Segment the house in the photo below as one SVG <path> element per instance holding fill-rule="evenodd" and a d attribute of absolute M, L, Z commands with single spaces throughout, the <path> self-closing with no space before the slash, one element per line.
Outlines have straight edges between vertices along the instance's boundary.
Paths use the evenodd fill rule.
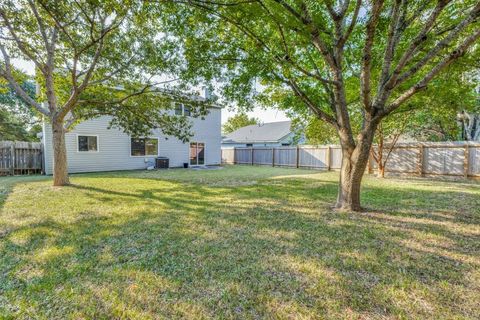
<path fill-rule="evenodd" d="M 153 164 L 156 158 L 160 156 L 169 158 L 169 167 L 183 167 L 184 163 L 191 165 L 217 165 L 221 163 L 221 107 L 209 107 L 209 113 L 203 119 L 197 118 L 190 118 L 193 124 L 192 128 L 194 135 L 190 142 L 184 143 L 173 136 L 166 136 L 159 130 L 154 130 L 148 137 L 134 138 L 119 129 L 113 128 L 109 129 L 110 116 L 104 116 L 85 121 L 79 124 L 65 136 L 67 152 L 68 173 L 104 171 L 144 169 Z M 49 123 L 44 123 L 42 140 L 44 151 L 45 174 L 53 174 L 52 130 Z M 188 106 L 180 104 L 171 113 L 190 116 Z"/>
<path fill-rule="evenodd" d="M 282 121 L 280 122 L 275 122 L 245 126 L 223 137 L 222 142 L 222 148 L 245 147 L 272 147 L 296 145 L 303 142 L 305 138 L 301 137 L 299 139 L 295 139 L 296 135 L 291 129 L 291 121 Z"/>

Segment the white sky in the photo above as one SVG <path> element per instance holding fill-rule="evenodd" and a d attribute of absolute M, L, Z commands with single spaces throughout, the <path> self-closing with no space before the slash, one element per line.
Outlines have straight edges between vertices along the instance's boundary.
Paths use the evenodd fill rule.
<path fill-rule="evenodd" d="M 251 112 L 246 113 L 251 117 L 259 118 L 261 122 L 265 123 L 272 122 L 284 121 L 289 119 L 283 111 L 275 109 L 269 108 L 265 110 L 257 107 Z M 222 112 L 222 124 L 227 121 L 229 117 L 233 116 L 237 113 L 234 111 L 229 111 L 224 109 Z"/>
<path fill-rule="evenodd" d="M 263 109 L 265 108 L 255 107 L 253 111 L 246 113 L 251 117 L 255 117 L 259 119 L 264 123 L 282 121 L 289 120 L 289 119 L 284 112 L 276 109 L 271 108 Z M 16 59 L 12 59 L 13 64 L 18 68 L 24 71 L 28 74 L 33 75 L 34 71 L 34 64 L 23 60 Z M 222 124 L 226 122 L 228 118 L 233 116 L 238 112 L 235 110 L 227 110 L 226 108 L 222 110 Z"/>

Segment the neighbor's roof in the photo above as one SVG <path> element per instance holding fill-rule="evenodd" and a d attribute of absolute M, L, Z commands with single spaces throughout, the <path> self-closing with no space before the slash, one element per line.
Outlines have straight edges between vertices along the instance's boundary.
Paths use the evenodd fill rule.
<path fill-rule="evenodd" d="M 290 133 L 291 121 L 283 121 L 279 122 L 266 123 L 258 125 L 251 125 L 243 127 L 225 136 L 221 143 L 229 144 L 240 143 L 254 143 L 277 142 L 279 141 Z"/>

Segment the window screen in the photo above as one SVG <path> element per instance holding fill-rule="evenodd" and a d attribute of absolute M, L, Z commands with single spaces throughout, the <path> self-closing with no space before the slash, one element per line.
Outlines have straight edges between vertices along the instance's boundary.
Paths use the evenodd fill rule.
<path fill-rule="evenodd" d="M 78 136 L 78 151 L 81 152 L 98 151 L 98 149 L 97 136 Z"/>
<path fill-rule="evenodd" d="M 134 156 L 158 155 L 158 139 L 142 138 L 132 138 L 131 141 L 131 155 Z"/>

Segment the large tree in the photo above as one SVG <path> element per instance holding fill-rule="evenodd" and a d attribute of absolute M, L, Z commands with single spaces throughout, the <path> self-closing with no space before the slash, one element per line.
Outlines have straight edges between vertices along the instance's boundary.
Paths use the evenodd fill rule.
<path fill-rule="evenodd" d="M 248 117 L 248 115 L 244 113 L 239 113 L 229 118 L 225 124 L 223 126 L 223 130 L 224 134 L 228 134 L 240 128 L 250 125 L 259 124 L 260 122 L 261 121 L 257 118 L 253 117 Z"/>
<path fill-rule="evenodd" d="M 478 45 L 472 48 L 480 36 L 479 20 L 480 4 L 477 0 L 423 0 L 419 1 L 403 0 L 330 0 L 326 1 L 300 0 L 225 0 L 221 1 L 175 0 L 185 4 L 188 13 L 198 8 L 199 18 L 195 20 L 197 40 L 205 45 L 191 45 L 190 63 L 198 65 L 197 70 L 212 73 L 213 64 L 204 64 L 207 59 L 222 66 L 215 69 L 231 80 L 223 92 L 242 103 L 252 98 L 269 103 L 276 101 L 275 97 L 282 96 L 329 124 L 336 130 L 342 147 L 343 157 L 336 208 L 361 211 L 360 188 L 376 129 L 382 120 L 419 92 L 427 89 L 430 82 L 450 65 L 472 50 L 479 50 Z M 359 112 L 362 119 L 361 125 L 357 131 L 352 125 L 351 117 Z M 264 87 L 263 93 L 256 93 L 254 87 L 259 81 Z M 205 27 L 200 33 L 202 22 Z"/>
<path fill-rule="evenodd" d="M 189 122 L 181 117 L 171 116 L 168 112 L 173 98 L 183 98 L 174 91 L 163 90 L 159 95 L 157 86 L 162 83 L 156 75 L 163 74 L 166 78 L 176 63 L 175 41 L 162 31 L 162 22 L 168 20 L 168 12 L 159 12 L 150 8 L 147 2 L 132 0 L 104 0 L 100 1 L 74 0 L 57 1 L 51 0 L 7 0 L 0 3 L 0 59 L 0 74 L 23 100 L 49 121 L 53 132 L 54 186 L 61 186 L 69 183 L 65 139 L 65 133 L 80 121 L 101 115 L 113 115 L 112 125 L 121 127 L 127 132 L 138 136 L 157 126 L 167 134 L 175 135 L 185 140 L 191 135 Z M 12 62 L 14 58 L 26 60 L 34 65 L 36 72 L 35 79 L 39 88 L 37 96 L 32 98 L 21 86 Z M 150 23 L 155 18 L 156 24 Z M 199 113 L 205 112 L 204 107 Z"/>

